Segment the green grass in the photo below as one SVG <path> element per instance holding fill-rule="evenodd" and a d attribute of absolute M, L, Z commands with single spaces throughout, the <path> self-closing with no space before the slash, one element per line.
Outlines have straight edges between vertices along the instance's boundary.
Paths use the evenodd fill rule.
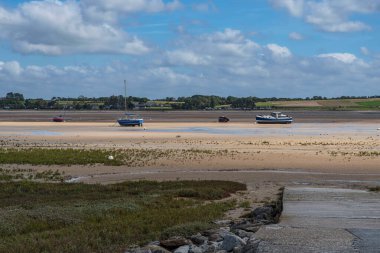
<path fill-rule="evenodd" d="M 62 182 L 66 179 L 71 178 L 66 176 L 62 173 L 57 170 L 54 171 L 49 169 L 50 170 L 45 170 L 40 172 L 32 169 L 6 169 L 0 168 L 0 182 L 12 181 L 23 180 L 44 181 L 53 182 Z"/>
<path fill-rule="evenodd" d="M 98 185 L 51 183 L 39 183 L 23 181 L 0 183 L 0 252 L 122 252 L 129 246 L 136 244 L 143 244 L 149 241 L 167 237 L 177 233 L 185 235 L 190 235 L 213 226 L 211 221 L 222 217 L 224 212 L 234 207 L 235 203 L 231 201 L 227 202 L 213 201 L 221 199 L 237 191 L 246 189 L 245 185 L 239 183 L 223 181 L 189 181 L 155 182 L 144 181 L 134 182 L 127 182 L 110 185 Z M 183 192 L 191 192 L 190 196 L 184 196 Z"/>
<path fill-rule="evenodd" d="M 97 163 L 108 165 L 123 165 L 125 157 L 119 151 L 115 150 L 107 151 L 109 150 L 93 150 L 71 149 L 58 149 L 36 148 L 18 149 L 14 148 L 4 149 L 0 149 L 0 164 L 20 164 L 43 165 L 76 165 L 99 164 Z M 114 160 L 109 160 L 108 158 L 111 154 L 114 158 Z"/>
<path fill-rule="evenodd" d="M 374 100 L 376 101 L 372 101 L 356 102 L 356 103 L 362 107 L 371 108 L 380 108 L 380 100 Z"/>
<path fill-rule="evenodd" d="M 159 161 L 159 159 L 170 159 L 180 161 L 199 159 L 205 159 L 210 157 L 232 155 L 226 150 L 221 150 L 217 151 L 192 149 L 174 150 L 148 149 L 114 149 L 110 150 L 100 149 L 78 149 L 40 148 L 0 148 L 0 164 L 19 164 L 42 165 L 79 165 L 102 164 L 112 166 L 116 166 L 125 165 L 131 167 L 138 167 L 148 165 L 153 165 Z M 113 160 L 109 160 L 109 156 L 113 156 Z"/>

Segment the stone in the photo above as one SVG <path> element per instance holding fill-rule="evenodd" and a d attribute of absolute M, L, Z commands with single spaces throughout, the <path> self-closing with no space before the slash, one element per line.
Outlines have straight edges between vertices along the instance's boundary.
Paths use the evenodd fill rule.
<path fill-rule="evenodd" d="M 191 242 L 185 238 L 184 237 L 176 236 L 165 240 L 161 240 L 160 243 L 160 245 L 168 249 L 175 249 L 181 246 L 190 244 Z"/>
<path fill-rule="evenodd" d="M 147 244 L 148 246 L 153 245 L 159 246 L 160 244 L 160 242 L 158 241 L 153 241 Z"/>
<path fill-rule="evenodd" d="M 223 236 L 228 233 L 228 232 L 223 229 L 209 229 L 211 230 L 204 231 L 202 234 L 207 237 L 209 241 L 211 241 L 218 242 L 223 240 Z"/>
<path fill-rule="evenodd" d="M 194 244 L 199 246 L 200 245 L 204 244 L 207 240 L 207 237 L 203 236 L 199 233 L 196 235 L 194 235 L 190 237 L 190 239 Z"/>
<path fill-rule="evenodd" d="M 214 222 L 216 224 L 222 226 L 227 226 L 231 224 L 233 222 L 230 220 L 218 220 Z"/>
<path fill-rule="evenodd" d="M 246 245 L 245 241 L 241 238 L 236 235 L 232 234 L 228 234 L 226 235 L 225 235 L 222 243 L 220 247 L 221 250 L 231 251 L 236 247 L 241 247 Z"/>
<path fill-rule="evenodd" d="M 188 245 L 185 245 L 181 246 L 173 251 L 173 253 L 188 253 L 190 248 L 190 246 Z"/>
<path fill-rule="evenodd" d="M 220 247 L 220 244 L 221 246 L 222 242 L 215 242 L 209 241 L 208 243 L 201 246 L 199 247 L 201 247 L 203 252 L 206 253 L 213 253 L 217 252 Z"/>
<path fill-rule="evenodd" d="M 252 232 L 246 232 L 248 231 L 238 229 L 238 230 L 235 231 L 235 234 L 240 237 L 243 238 L 247 237 L 249 238 L 255 234 Z"/>
<path fill-rule="evenodd" d="M 242 247 L 238 246 L 239 247 L 234 247 L 233 249 L 233 253 L 241 253 L 242 251 Z"/>
<path fill-rule="evenodd" d="M 257 239 L 253 236 L 247 241 L 246 245 L 242 247 L 242 249 L 241 253 L 256 253 L 258 250 L 259 245 L 261 241 L 262 240 Z"/>
<path fill-rule="evenodd" d="M 219 242 L 223 240 L 223 238 L 220 234 L 216 233 L 214 234 L 212 234 L 208 236 L 208 240 L 211 241 L 215 242 Z"/>
<path fill-rule="evenodd" d="M 207 250 L 203 250 L 207 247 L 199 247 L 195 245 L 190 245 L 189 253 L 203 253 L 205 251 Z M 207 246 L 206 244 L 205 246 Z"/>
<path fill-rule="evenodd" d="M 259 207 L 253 210 L 251 213 L 252 218 L 254 218 L 258 220 L 273 220 L 273 215 L 274 211 L 273 207 L 269 206 L 265 206 L 263 207 Z"/>
<path fill-rule="evenodd" d="M 157 245 L 148 245 L 143 248 L 145 249 L 149 249 L 151 253 L 171 253 L 171 252 L 162 247 L 161 247 Z"/>
<path fill-rule="evenodd" d="M 142 248 L 133 248 L 135 249 L 130 249 L 125 252 L 127 253 L 152 253 L 150 249 Z"/>

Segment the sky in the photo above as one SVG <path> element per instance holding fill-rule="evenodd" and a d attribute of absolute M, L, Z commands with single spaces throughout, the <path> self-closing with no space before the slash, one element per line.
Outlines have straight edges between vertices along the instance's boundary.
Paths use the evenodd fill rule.
<path fill-rule="evenodd" d="M 127 95 L 152 98 L 190 96 L 195 94 L 244 97 L 251 96 L 261 97 L 362 96 L 380 95 L 380 0 L 67 0 L 37 0 L 33 1 L 13 0 L 0 0 L 0 97 L 11 91 L 23 93 L 27 97 L 37 98 L 66 97 L 97 97 L 124 94 L 123 81 L 127 80 Z"/>

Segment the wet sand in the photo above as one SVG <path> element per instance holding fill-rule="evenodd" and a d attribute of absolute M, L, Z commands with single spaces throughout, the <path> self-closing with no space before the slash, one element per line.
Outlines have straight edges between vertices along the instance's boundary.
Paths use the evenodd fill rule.
<path fill-rule="evenodd" d="M 280 185 L 298 184 L 362 186 L 380 185 L 380 129 L 380 124 L 372 122 L 364 123 L 329 123 L 321 124 L 297 123 L 290 125 L 259 125 L 251 123 L 233 123 L 229 124 L 209 123 L 146 123 L 143 128 L 122 128 L 113 123 L 67 122 L 63 123 L 43 122 L 0 122 L 1 147 L 43 147 L 124 149 L 128 148 L 145 149 L 172 150 L 170 157 L 158 159 L 138 167 L 109 167 L 100 165 L 90 166 L 38 166 L 33 168 L 40 170 L 49 169 L 58 169 L 74 177 L 76 181 L 109 183 L 130 179 L 157 179 L 161 180 L 190 179 L 227 179 L 248 183 L 252 185 L 266 183 Z M 213 152 L 226 150 L 229 152 L 211 155 L 190 156 L 186 154 L 186 150 L 204 150 Z M 8 165 L 15 167 L 28 167 L 28 165 Z"/>
<path fill-rule="evenodd" d="M 255 115 L 260 114 L 268 114 L 268 111 L 230 111 L 218 110 L 216 111 L 132 111 L 139 114 L 144 118 L 146 122 L 193 122 L 197 123 L 202 122 L 215 122 L 219 116 L 226 116 L 230 118 L 232 122 L 254 122 Z M 295 122 L 300 123 L 323 123 L 346 122 L 380 122 L 380 111 L 304 111 L 300 110 L 292 111 L 289 110 L 284 112 L 294 117 Z M 64 113 L 61 111 L 44 111 L 36 110 L 22 111 L 0 110 L 0 121 L 7 122 L 7 121 L 34 122 L 47 122 L 51 121 L 52 117 Z M 120 111 L 65 111 L 65 117 L 68 121 L 75 122 L 115 122 L 116 119 L 124 114 Z"/>

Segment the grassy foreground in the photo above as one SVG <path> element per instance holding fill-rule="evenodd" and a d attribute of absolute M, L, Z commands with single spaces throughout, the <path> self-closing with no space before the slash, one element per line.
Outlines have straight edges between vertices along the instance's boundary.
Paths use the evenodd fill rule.
<path fill-rule="evenodd" d="M 0 252 L 122 252 L 129 246 L 163 238 L 173 235 L 188 234 L 193 234 L 197 231 L 203 230 L 212 226 L 210 222 L 223 216 L 224 212 L 237 204 L 231 201 L 226 202 L 214 201 L 224 198 L 237 191 L 246 189 L 245 185 L 236 182 L 216 181 L 189 181 L 155 182 L 145 181 L 131 182 L 109 185 L 97 185 L 54 183 L 39 183 L 28 181 L 0 183 Z"/>

